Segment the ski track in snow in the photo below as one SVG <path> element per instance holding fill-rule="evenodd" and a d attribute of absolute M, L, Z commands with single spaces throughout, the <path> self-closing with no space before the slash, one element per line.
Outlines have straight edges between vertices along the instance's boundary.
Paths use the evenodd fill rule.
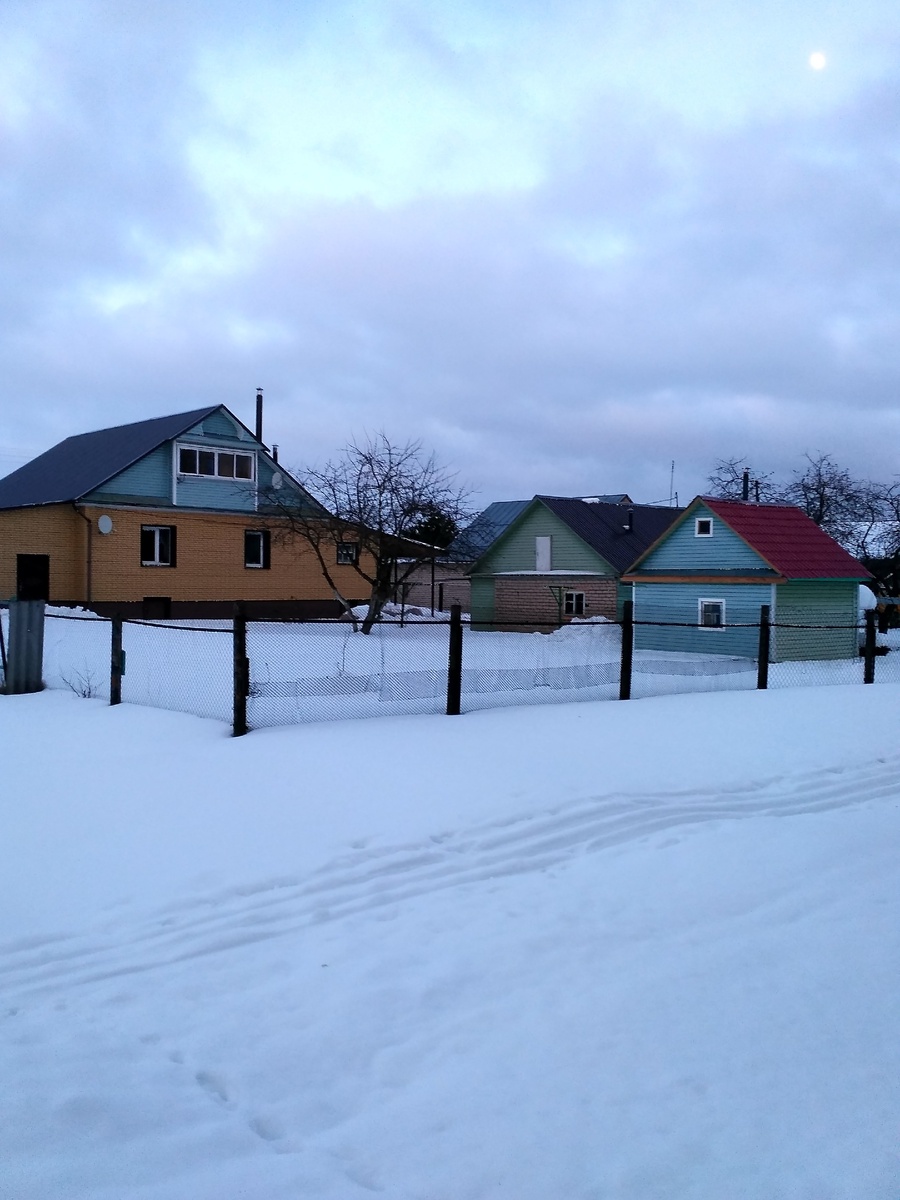
<path fill-rule="evenodd" d="M 900 794 L 900 755 L 852 768 L 828 768 L 728 789 L 659 794 L 617 794 L 582 799 L 476 826 L 465 831 L 436 834 L 419 843 L 367 850 L 361 848 L 311 872 L 306 878 L 282 878 L 183 900 L 133 923 L 108 926 L 92 934 L 56 935 L 0 945 L 0 988 L 5 994 L 7 1015 L 18 1011 L 8 1004 L 78 986 L 153 971 L 168 965 L 275 938 L 328 921 L 411 900 L 436 891 L 559 866 L 578 856 L 677 828 L 714 821 L 817 813 Z"/>

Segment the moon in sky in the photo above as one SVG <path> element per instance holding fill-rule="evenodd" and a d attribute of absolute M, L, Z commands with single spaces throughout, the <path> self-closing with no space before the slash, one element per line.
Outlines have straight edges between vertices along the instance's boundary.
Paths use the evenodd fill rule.
<path fill-rule="evenodd" d="M 814 70 L 821 70 L 825 68 L 827 61 L 825 54 L 821 52 L 813 52 L 809 58 L 809 66 Z"/>

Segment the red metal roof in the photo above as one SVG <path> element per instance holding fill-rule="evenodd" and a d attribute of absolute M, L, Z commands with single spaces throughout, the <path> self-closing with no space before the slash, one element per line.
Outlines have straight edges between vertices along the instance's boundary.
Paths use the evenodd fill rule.
<path fill-rule="evenodd" d="M 703 503 L 787 579 L 837 578 L 863 580 L 871 577 L 870 572 L 798 508 L 790 505 L 761 504 L 701 497 Z"/>

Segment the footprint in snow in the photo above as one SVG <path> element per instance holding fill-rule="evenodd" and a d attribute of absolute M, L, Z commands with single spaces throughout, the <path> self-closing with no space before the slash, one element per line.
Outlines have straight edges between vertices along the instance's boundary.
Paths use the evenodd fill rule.
<path fill-rule="evenodd" d="M 206 1071 L 198 1071 L 195 1077 L 197 1083 L 208 1095 L 219 1103 L 226 1104 L 229 1100 L 229 1094 L 225 1081 L 220 1075 Z"/>

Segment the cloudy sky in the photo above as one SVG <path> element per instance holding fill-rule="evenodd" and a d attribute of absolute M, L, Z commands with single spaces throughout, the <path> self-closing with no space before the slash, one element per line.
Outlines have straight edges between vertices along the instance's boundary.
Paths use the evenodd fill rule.
<path fill-rule="evenodd" d="M 788 474 L 805 452 L 829 452 L 859 475 L 890 480 L 900 469 L 900 18 L 896 0 L 353 0 L 2 0 L 0 7 L 0 475 L 72 433 L 222 402 L 252 426 L 256 386 L 266 389 L 266 436 L 290 467 L 323 462 L 351 437 L 382 429 L 395 440 L 420 439 L 477 491 L 476 501 L 625 490 L 644 502 L 668 497 L 671 461 L 682 502 L 701 490 L 715 458 L 746 455 L 757 469 Z M 824 70 L 809 66 L 814 51 L 827 56 Z"/>

